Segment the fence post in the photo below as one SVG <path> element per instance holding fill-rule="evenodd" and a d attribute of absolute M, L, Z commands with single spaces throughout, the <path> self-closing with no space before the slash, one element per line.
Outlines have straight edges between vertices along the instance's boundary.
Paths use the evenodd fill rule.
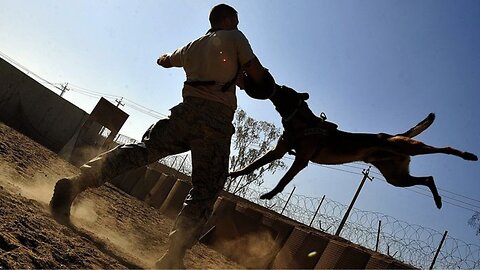
<path fill-rule="evenodd" d="M 325 196 L 324 194 L 319 204 L 313 217 L 309 225 L 309 227 L 311 227 L 318 212 L 325 198 Z"/>
<path fill-rule="evenodd" d="M 282 215 L 284 211 L 285 210 L 287 205 L 288 205 L 289 201 L 291 198 L 294 192 L 296 187 L 294 185 L 294 187 L 287 200 L 280 214 Z"/>
<path fill-rule="evenodd" d="M 178 156 L 175 156 L 170 166 L 172 169 L 174 165 L 176 163 L 177 157 Z"/>
<path fill-rule="evenodd" d="M 364 176 L 353 198 L 351 203 L 348 208 L 336 232 L 335 236 L 339 236 L 345 224 L 350 212 L 351 211 L 356 200 L 367 178 L 370 180 L 373 180 L 373 177 L 371 177 L 370 178 L 369 173 L 371 166 L 368 166 L 370 167 L 366 170 L 363 170 L 362 172 Z"/>
<path fill-rule="evenodd" d="M 445 231 L 445 232 L 441 240 L 439 245 L 432 262 L 429 268 L 430 270 L 434 268 L 433 267 L 435 263 L 440 251 L 442 247 L 448 232 L 449 231 Z"/>
<path fill-rule="evenodd" d="M 378 252 L 378 248 L 380 235 L 381 224 L 381 220 L 379 220 L 378 228 L 377 233 L 377 237 L 375 251 Z"/>
<path fill-rule="evenodd" d="M 179 172 L 181 170 L 188 156 L 188 154 L 186 154 L 185 157 L 179 167 L 178 170 Z"/>

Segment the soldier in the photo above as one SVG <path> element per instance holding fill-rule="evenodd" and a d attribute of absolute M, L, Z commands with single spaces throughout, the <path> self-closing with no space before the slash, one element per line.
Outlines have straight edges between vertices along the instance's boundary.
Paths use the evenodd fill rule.
<path fill-rule="evenodd" d="M 240 85 L 242 80 L 235 81 L 239 72 L 262 86 L 260 90 L 246 92 L 254 98 L 266 99 L 273 93 L 275 84 L 273 79 L 254 54 L 245 36 L 237 29 L 238 19 L 236 10 L 224 3 L 212 8 L 209 17 L 211 28 L 206 34 L 169 54 L 161 55 L 156 63 L 164 68 L 183 67 L 187 78 L 183 86 L 183 102 L 172 108 L 170 117 L 159 121 L 148 129 L 140 143 L 123 145 L 101 154 L 82 166 L 80 175 L 61 179 L 56 183 L 50 205 L 53 216 L 60 222 L 69 222 L 71 205 L 77 195 L 88 188 L 101 186 L 108 180 L 127 171 L 155 162 L 164 157 L 192 150 L 192 187 L 176 220 L 169 237 L 169 249 L 156 263 L 156 268 L 185 268 L 183 260 L 186 250 L 192 247 L 198 240 L 204 225 L 212 212 L 213 206 L 227 179 L 231 137 L 235 131 L 232 122 L 237 103 L 235 91 L 235 82 Z"/>

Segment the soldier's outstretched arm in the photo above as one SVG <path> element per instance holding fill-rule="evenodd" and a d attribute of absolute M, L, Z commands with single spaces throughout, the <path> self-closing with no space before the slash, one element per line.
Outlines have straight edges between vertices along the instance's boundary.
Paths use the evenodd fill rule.
<path fill-rule="evenodd" d="M 170 55 L 166 54 L 162 54 L 157 60 L 157 64 L 165 68 L 169 68 L 173 67 L 170 60 Z"/>

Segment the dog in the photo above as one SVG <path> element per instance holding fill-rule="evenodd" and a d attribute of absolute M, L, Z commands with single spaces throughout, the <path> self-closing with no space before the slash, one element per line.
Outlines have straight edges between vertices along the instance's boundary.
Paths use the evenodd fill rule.
<path fill-rule="evenodd" d="M 311 111 L 306 102 L 309 97 L 308 93 L 300 93 L 288 87 L 276 85 L 276 92 L 269 98 L 282 118 L 282 123 L 284 130 L 274 149 L 270 151 L 243 169 L 229 174 L 233 178 L 250 173 L 258 168 L 284 156 L 287 152 L 296 155 L 293 164 L 275 187 L 269 192 L 262 195 L 260 199 L 271 199 L 285 188 L 288 183 L 303 169 L 307 166 L 309 161 L 316 163 L 333 165 L 359 161 L 369 163 L 376 167 L 390 184 L 397 187 L 408 187 L 418 185 L 423 185 L 429 188 L 433 196 L 437 209 L 442 208 L 442 201 L 435 184 L 432 176 L 415 177 L 410 175 L 409 170 L 410 156 L 440 153 L 457 156 L 466 160 L 477 161 L 478 157 L 472 153 L 461 151 L 451 147 L 432 147 L 412 138 L 427 129 L 434 122 L 435 116 L 432 112 L 422 121 L 406 132 L 396 135 L 384 134 L 352 133 L 339 130 L 336 124 L 327 121 L 322 112 L 322 117 L 318 117 Z"/>

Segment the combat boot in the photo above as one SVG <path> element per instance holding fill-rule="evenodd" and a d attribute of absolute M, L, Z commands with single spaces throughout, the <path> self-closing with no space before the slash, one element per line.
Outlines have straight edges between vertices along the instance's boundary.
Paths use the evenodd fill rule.
<path fill-rule="evenodd" d="M 86 189 L 87 187 L 80 177 L 77 177 L 72 179 L 66 178 L 60 179 L 55 185 L 54 192 L 51 200 L 49 204 L 51 212 L 54 218 L 59 222 L 65 224 L 70 222 L 70 214 L 71 206 L 76 196 Z"/>

